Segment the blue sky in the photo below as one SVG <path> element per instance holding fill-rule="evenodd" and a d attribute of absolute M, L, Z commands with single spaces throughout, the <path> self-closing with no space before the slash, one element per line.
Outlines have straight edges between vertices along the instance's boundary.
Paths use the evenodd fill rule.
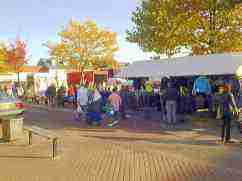
<path fill-rule="evenodd" d="M 57 37 L 57 32 L 60 31 L 61 27 L 65 26 L 71 18 L 81 21 L 83 21 L 88 18 L 96 21 L 100 27 L 110 29 L 118 34 L 118 41 L 120 49 L 116 54 L 116 58 L 121 61 L 125 62 L 145 59 L 149 58 L 152 54 L 143 53 L 136 44 L 131 44 L 125 40 L 125 31 L 131 27 L 132 27 L 131 16 L 132 11 L 134 11 L 137 5 L 139 0 L 26 0 L 22 1 L 18 0 L 5 0 L 1 2 L 0 9 L 0 41 L 14 40 L 18 33 L 26 41 L 27 41 L 29 53 L 31 55 L 32 63 L 35 63 L 38 59 L 42 57 L 44 58 L 48 56 L 48 50 L 41 44 L 48 40 L 54 41 Z"/>

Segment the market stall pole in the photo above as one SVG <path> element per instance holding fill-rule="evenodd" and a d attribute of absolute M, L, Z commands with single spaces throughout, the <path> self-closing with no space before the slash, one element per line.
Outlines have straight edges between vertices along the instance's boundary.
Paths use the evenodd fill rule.
<path fill-rule="evenodd" d="M 18 140 L 23 138 L 23 118 L 10 118 L 4 117 L 6 118 L 1 118 L 2 124 L 2 132 L 3 140 L 7 142 Z"/>

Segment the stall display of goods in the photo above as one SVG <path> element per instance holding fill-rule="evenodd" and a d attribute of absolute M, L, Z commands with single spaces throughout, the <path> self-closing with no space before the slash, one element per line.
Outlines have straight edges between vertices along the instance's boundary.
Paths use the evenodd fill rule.
<path fill-rule="evenodd" d="M 124 84 L 127 85 L 128 83 L 128 81 L 124 79 L 116 78 L 112 78 L 108 79 L 107 83 L 110 85 Z"/>
<path fill-rule="evenodd" d="M 68 83 L 69 85 L 72 84 L 72 85 L 75 84 L 80 84 L 81 80 L 81 73 L 79 72 L 71 72 L 73 73 L 68 73 L 67 78 Z"/>
<path fill-rule="evenodd" d="M 86 84 L 90 84 L 90 83 L 94 82 L 94 72 L 92 71 L 87 71 L 83 73 L 83 77 L 84 81 Z"/>

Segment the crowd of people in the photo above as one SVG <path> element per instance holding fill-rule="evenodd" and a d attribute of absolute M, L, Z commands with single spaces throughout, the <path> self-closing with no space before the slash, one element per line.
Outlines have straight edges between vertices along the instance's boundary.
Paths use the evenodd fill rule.
<path fill-rule="evenodd" d="M 179 121 L 177 115 L 189 114 L 194 112 L 201 107 L 199 101 L 203 100 L 203 107 L 207 108 L 209 112 L 214 112 L 216 118 L 223 120 L 221 137 L 223 141 L 230 142 L 230 136 L 231 120 L 239 115 L 239 106 L 241 100 L 238 99 L 240 91 L 240 87 L 231 80 L 219 79 L 210 83 L 207 77 L 203 76 L 199 76 L 194 79 L 181 79 L 163 78 L 159 84 L 149 81 L 140 81 L 140 85 L 134 80 L 133 85 L 97 86 L 90 84 L 81 83 L 80 85 L 71 85 L 67 88 L 61 85 L 58 89 L 53 83 L 49 86 L 37 100 L 37 98 L 33 99 L 38 103 L 48 104 L 50 106 L 64 107 L 66 105 L 71 105 L 75 110 L 77 120 L 84 119 L 89 126 L 94 124 L 101 125 L 103 112 L 109 120 L 109 126 L 113 126 L 119 123 L 120 118 L 125 119 L 126 117 L 126 111 L 129 109 L 139 110 L 139 108 L 148 107 L 153 107 L 161 112 L 161 119 L 170 126 L 175 127 L 178 121 Z M 21 86 L 17 84 L 12 84 L 11 88 L 4 87 L 2 88 L 7 94 L 20 97 L 24 95 L 25 92 Z M 28 89 L 27 96 L 34 92 L 32 89 Z"/>
<path fill-rule="evenodd" d="M 12 97 L 22 97 L 24 94 L 24 89 L 22 85 L 16 82 L 12 82 L 9 84 L 4 85 L 4 84 L 0 86 L 0 91 L 6 94 L 7 96 Z"/>
<path fill-rule="evenodd" d="M 222 126 L 221 141 L 226 143 L 230 142 L 231 138 L 231 121 L 238 118 L 240 113 L 241 99 L 241 92 L 239 83 L 234 77 L 230 77 L 226 79 L 219 79 L 215 81 L 210 85 L 209 79 L 204 76 L 201 76 L 194 80 L 194 86 L 187 89 L 186 88 L 177 86 L 176 81 L 171 81 L 167 83 L 167 88 L 163 89 L 162 97 L 165 113 L 163 119 L 167 120 L 169 124 L 175 124 L 177 120 L 177 112 L 184 113 L 185 109 L 187 105 L 191 108 L 197 107 L 196 97 L 201 96 L 204 98 L 204 106 L 210 111 L 216 113 L 216 118 L 222 119 Z"/>
<path fill-rule="evenodd" d="M 85 119 L 87 124 L 91 125 L 95 124 L 100 125 L 103 118 L 101 113 L 106 113 L 112 118 L 108 125 L 112 126 L 118 124 L 120 116 L 125 117 L 123 112 L 121 111 L 124 107 L 122 101 L 121 95 L 118 92 L 118 88 L 116 87 L 110 88 L 112 87 L 105 88 L 102 86 L 97 87 L 93 84 L 88 84 L 82 83 L 79 85 L 70 85 L 68 89 L 63 86 L 58 88 L 53 84 L 47 87 L 45 93 L 39 100 L 39 102 L 47 104 L 52 107 L 65 107 L 65 105 L 71 105 L 75 110 L 75 116 L 77 120 Z"/>

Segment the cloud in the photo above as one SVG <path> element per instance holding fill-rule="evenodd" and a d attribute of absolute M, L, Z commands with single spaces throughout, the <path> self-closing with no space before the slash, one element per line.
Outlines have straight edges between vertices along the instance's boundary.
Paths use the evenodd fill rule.
<path fill-rule="evenodd" d="M 147 1 L 149 0 L 133 0 L 139 5 L 143 4 L 142 3 L 142 2 Z"/>

